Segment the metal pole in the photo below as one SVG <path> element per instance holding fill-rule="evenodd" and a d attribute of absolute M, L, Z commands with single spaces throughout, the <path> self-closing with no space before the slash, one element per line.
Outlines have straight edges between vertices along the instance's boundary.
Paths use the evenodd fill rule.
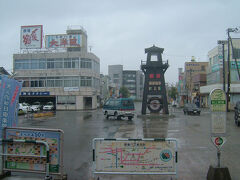
<path fill-rule="evenodd" d="M 218 148 L 217 155 L 218 163 L 217 167 L 220 168 L 220 159 L 221 153 L 219 149 Z"/>
<path fill-rule="evenodd" d="M 230 89 L 230 29 L 227 30 L 228 38 L 228 80 L 227 95 L 227 112 L 229 112 L 229 105 L 230 97 L 229 99 Z"/>
<path fill-rule="evenodd" d="M 222 49 L 223 63 L 223 91 L 226 92 L 225 87 L 225 54 L 224 50 L 225 46 L 224 48 L 225 44 L 223 43 L 222 43 Z"/>

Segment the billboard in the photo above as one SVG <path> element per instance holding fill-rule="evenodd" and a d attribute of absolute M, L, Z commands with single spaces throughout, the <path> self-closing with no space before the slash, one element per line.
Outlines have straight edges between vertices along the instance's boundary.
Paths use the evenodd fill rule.
<path fill-rule="evenodd" d="M 42 25 L 35 25 L 31 26 L 21 26 L 21 30 L 20 45 L 20 49 L 38 49 L 42 48 L 42 29 L 43 31 Z"/>
<path fill-rule="evenodd" d="M 77 47 L 81 47 L 82 41 L 82 36 L 79 34 L 59 34 L 57 35 L 46 35 L 45 38 L 45 44 L 46 48 L 60 48 Z"/>
<path fill-rule="evenodd" d="M 19 106 L 18 103 L 19 95 L 21 91 L 22 86 L 22 82 L 19 82 L 13 79 L 11 79 L 4 75 L 0 75 L 0 121 L 0 139 L 2 138 L 2 134 L 3 128 L 8 127 L 15 127 L 17 126 L 18 110 Z"/>
<path fill-rule="evenodd" d="M 115 139 L 111 139 L 95 138 L 93 141 L 93 159 L 94 163 L 93 165 L 94 173 L 113 174 L 177 174 L 177 141 L 174 139 Z"/>

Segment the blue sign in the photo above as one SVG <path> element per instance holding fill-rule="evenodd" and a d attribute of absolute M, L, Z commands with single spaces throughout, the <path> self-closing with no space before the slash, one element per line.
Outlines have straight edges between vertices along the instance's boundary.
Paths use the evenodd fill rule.
<path fill-rule="evenodd" d="M 0 138 L 2 138 L 2 132 L 3 128 L 8 127 L 16 127 L 18 122 L 18 110 L 19 106 L 18 104 L 19 96 L 22 86 L 22 82 L 19 82 L 14 79 L 7 78 L 9 77 L 5 75 L 0 75 L 0 90 L 1 88 L 0 95 Z"/>
<path fill-rule="evenodd" d="M 50 92 L 48 91 L 44 91 L 46 92 L 21 92 L 21 96 L 49 96 L 50 94 Z"/>

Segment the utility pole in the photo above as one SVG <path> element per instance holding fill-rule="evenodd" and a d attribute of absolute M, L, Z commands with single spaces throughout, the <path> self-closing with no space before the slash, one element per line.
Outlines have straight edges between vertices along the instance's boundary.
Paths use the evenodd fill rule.
<path fill-rule="evenodd" d="M 230 82 L 231 84 L 230 80 L 231 82 L 230 77 L 231 77 L 230 74 L 230 34 L 231 28 L 229 28 L 228 30 L 227 28 L 228 42 L 228 74 L 227 78 L 228 82 L 227 91 L 227 112 L 231 111 L 229 110 L 229 106 L 230 96 L 229 98 L 230 92 Z"/>
<path fill-rule="evenodd" d="M 228 42 L 224 40 L 220 40 L 222 41 L 218 41 L 218 44 L 223 46 L 222 47 L 220 50 L 222 50 L 222 56 L 223 70 L 223 77 L 222 75 L 223 79 L 223 91 L 226 92 L 225 83 L 226 85 L 225 80 L 225 44 L 229 43 Z"/>

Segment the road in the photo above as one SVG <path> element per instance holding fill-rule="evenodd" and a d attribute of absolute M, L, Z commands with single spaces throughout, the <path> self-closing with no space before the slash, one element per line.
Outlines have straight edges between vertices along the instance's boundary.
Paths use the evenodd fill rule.
<path fill-rule="evenodd" d="M 130 121 L 126 119 L 118 120 L 113 118 L 105 119 L 100 109 L 92 111 L 57 111 L 55 117 L 45 118 L 27 119 L 23 117 L 19 117 L 19 126 L 24 127 L 55 128 L 64 130 L 64 170 L 67 174 L 69 180 L 84 180 L 93 179 L 92 174 L 92 139 L 97 137 L 106 138 L 176 138 L 178 141 L 178 155 L 179 159 L 178 168 L 178 180 L 201 180 L 206 179 L 207 172 L 210 165 L 217 165 L 216 149 L 211 142 L 210 137 L 210 112 L 204 109 L 200 116 L 192 116 L 184 115 L 181 109 L 171 109 L 169 116 L 164 115 L 140 116 L 140 106 L 139 102 L 136 106 L 137 117 Z M 222 152 L 221 164 L 228 167 L 233 180 L 239 180 L 240 174 L 239 168 L 240 158 L 240 143 L 239 139 L 240 133 L 240 127 L 235 126 L 232 111 L 227 115 L 228 134 L 227 141 L 223 147 Z M 94 177 L 109 180 L 136 180 L 134 179 L 142 180 L 146 179 L 159 180 L 169 180 L 171 176 L 159 175 L 100 175 Z"/>

